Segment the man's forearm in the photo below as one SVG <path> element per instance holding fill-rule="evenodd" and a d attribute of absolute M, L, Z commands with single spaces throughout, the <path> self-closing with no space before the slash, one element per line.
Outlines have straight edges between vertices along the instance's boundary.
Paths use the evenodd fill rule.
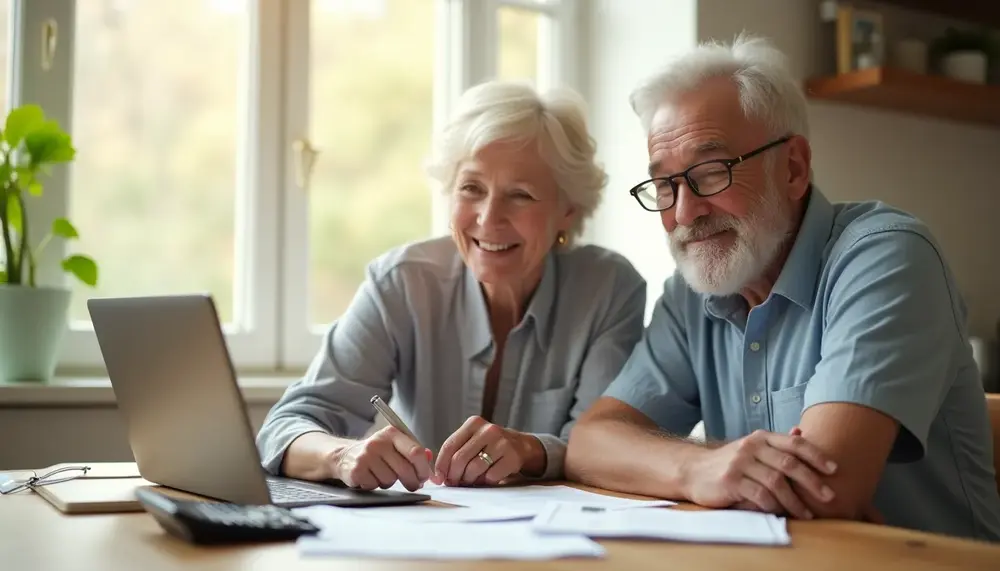
<path fill-rule="evenodd" d="M 676 500 L 687 500 L 686 473 L 691 461 L 707 450 L 703 445 L 680 438 L 671 437 L 654 429 L 640 426 L 628 421 L 608 419 L 591 421 L 576 426 L 570 438 L 565 465 L 566 476 L 572 480 L 600 488 Z"/>
<path fill-rule="evenodd" d="M 792 486 L 817 517 L 854 520 L 869 519 L 873 508 L 872 504 L 876 489 L 899 431 L 898 422 L 885 414 L 864 406 L 848 403 L 823 403 L 809 408 L 804 414 L 800 426 L 792 432 L 800 435 L 821 449 L 839 465 L 837 473 L 831 476 L 822 475 L 823 481 L 837 494 L 832 502 L 821 502 L 803 492 L 800 486 Z"/>

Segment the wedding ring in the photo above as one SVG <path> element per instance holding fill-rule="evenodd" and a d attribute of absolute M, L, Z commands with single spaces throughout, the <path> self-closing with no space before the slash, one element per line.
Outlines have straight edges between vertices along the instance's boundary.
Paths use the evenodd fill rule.
<path fill-rule="evenodd" d="M 489 468 L 494 464 L 494 461 L 490 455 L 484 451 L 479 451 L 478 457 L 486 463 Z"/>

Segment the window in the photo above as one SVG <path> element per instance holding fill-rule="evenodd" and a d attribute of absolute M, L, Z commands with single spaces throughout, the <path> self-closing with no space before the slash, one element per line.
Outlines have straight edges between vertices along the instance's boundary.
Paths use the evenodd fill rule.
<path fill-rule="evenodd" d="M 308 133 L 319 150 L 308 189 L 309 248 L 308 315 L 310 327 L 326 325 L 346 309 L 357 289 L 369 261 L 392 246 L 431 235 L 431 198 L 422 169 L 432 133 L 435 25 L 433 0 L 396 0 L 356 2 L 313 0 L 310 22 L 309 109 Z"/>
<path fill-rule="evenodd" d="M 101 280 L 96 291 L 75 281 L 71 319 L 87 322 L 86 299 L 93 295 L 167 294 L 196 291 L 211 292 L 223 323 L 233 323 L 236 291 L 235 200 L 238 190 L 237 165 L 244 151 L 238 143 L 240 93 L 247 89 L 241 61 L 247 56 L 247 13 L 236 1 L 175 0 L 168 2 L 76 2 L 76 18 L 71 129 L 79 151 L 70 171 L 69 215 L 82 235 L 78 246 L 99 261 Z"/>
<path fill-rule="evenodd" d="M 539 68 L 538 61 L 539 21 L 547 17 L 536 12 L 519 8 L 504 6 L 499 9 L 498 27 L 499 31 L 498 65 L 497 76 L 502 79 L 519 80 L 527 80 L 537 85 Z"/>
<path fill-rule="evenodd" d="M 81 240 L 58 247 L 85 251 L 97 260 L 101 275 L 97 290 L 66 281 L 73 286 L 72 327 L 64 345 L 61 372 L 100 371 L 103 362 L 86 311 L 87 297 L 208 292 L 215 299 L 235 364 L 241 370 L 300 370 L 315 356 L 323 332 L 350 304 L 370 260 L 393 246 L 446 232 L 446 207 L 422 171 L 434 130 L 462 90 L 491 77 L 531 80 L 541 87 L 574 83 L 574 1 L 546 0 L 181 0 L 169 3 L 134 0 L 31 0 L 20 23 L 25 42 L 36 42 L 39 23 L 48 17 L 75 28 L 60 31 L 62 65 L 43 75 L 23 62 L 17 99 L 38 101 L 72 132 L 78 152 L 63 181 L 58 175 L 48 182 L 41 212 L 48 217 L 68 215 L 80 230 Z M 62 280 L 57 253 L 44 263 L 40 275 Z"/>
<path fill-rule="evenodd" d="M 10 0 L 0 0 L 0 108 L 5 114 L 8 110 L 8 104 L 9 98 L 8 93 L 10 86 L 9 76 L 10 76 L 11 43 L 12 37 L 10 33 L 11 21 L 11 9 Z M 0 256 L 2 256 L 2 248 L 0 248 Z"/>

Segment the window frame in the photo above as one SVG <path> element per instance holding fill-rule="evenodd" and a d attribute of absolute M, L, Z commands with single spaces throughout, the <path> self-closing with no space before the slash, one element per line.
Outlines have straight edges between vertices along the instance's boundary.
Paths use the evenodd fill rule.
<path fill-rule="evenodd" d="M 233 362 L 241 370 L 272 370 L 277 360 L 277 310 L 274 299 L 278 292 L 277 263 L 279 224 L 273 215 L 279 204 L 276 189 L 282 162 L 275 151 L 280 131 L 280 102 L 281 60 L 274 47 L 281 45 L 281 5 L 267 0 L 253 0 L 248 3 L 246 47 L 240 77 L 247 89 L 238 89 L 240 118 L 236 140 L 244 145 L 237 149 L 237 162 L 234 222 L 233 323 L 224 324 L 225 339 Z M 71 321 L 63 341 L 58 370 L 62 375 L 106 370 L 92 324 L 88 321 Z M 72 134 L 73 41 L 61 36 L 58 42 L 62 50 L 62 72 L 54 89 L 61 97 L 59 101 L 51 102 L 29 97 L 23 100 L 40 101 L 48 114 L 59 119 L 64 128 Z M 46 185 L 46 200 L 50 217 L 68 216 L 71 187 L 68 169 L 61 180 L 54 176 Z M 59 31 L 74 30 L 76 7 L 74 0 L 42 0 L 60 7 Z M 66 242 L 53 241 L 52 253 L 60 257 L 48 261 L 55 265 L 45 282 L 68 286 L 70 278 L 58 270 L 58 259 L 66 254 Z M 31 32 L 40 29 L 41 20 L 25 19 L 27 46 L 40 43 L 31 41 Z M 31 87 L 34 81 L 27 81 L 24 87 Z"/>
<path fill-rule="evenodd" d="M 296 185 L 294 140 L 309 137 L 309 0 L 248 0 L 248 42 L 243 63 L 244 96 L 239 105 L 241 131 L 236 139 L 246 144 L 239 152 L 235 209 L 234 325 L 224 324 L 225 339 L 234 365 L 239 372 L 301 372 L 316 355 L 328 325 L 310 326 L 308 311 L 308 193 Z M 498 9 L 509 6 L 545 14 L 539 29 L 539 67 L 540 89 L 562 84 L 581 91 L 577 28 L 581 14 L 573 0 L 435 0 L 435 67 L 432 126 L 439 129 L 457 99 L 467 88 L 495 76 L 498 50 Z M 12 19 L 10 105 L 30 101 L 39 103 L 72 134 L 72 98 L 76 0 L 11 0 Z M 106 374 L 97 338 L 89 321 L 71 323 L 64 336 L 57 375 Z M 37 228 L 50 226 L 53 218 L 69 215 L 70 167 L 56 168 L 46 183 L 44 195 L 32 205 L 29 221 Z M 55 240 L 39 263 L 39 282 L 68 287 L 70 278 L 58 267 L 67 250 L 65 242 Z M 30 63 L 39 60 L 41 22 L 56 17 L 59 29 L 56 65 L 45 73 Z M 431 189 L 432 235 L 447 234 L 448 201 L 438 189 Z"/>

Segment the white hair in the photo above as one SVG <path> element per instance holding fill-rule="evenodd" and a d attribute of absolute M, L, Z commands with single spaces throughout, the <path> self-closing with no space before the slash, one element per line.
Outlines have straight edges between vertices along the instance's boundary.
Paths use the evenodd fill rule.
<path fill-rule="evenodd" d="M 497 141 L 536 142 L 541 157 L 551 168 L 557 185 L 576 213 L 573 225 L 565 236 L 569 245 L 582 234 L 585 222 L 591 217 L 600 203 L 608 177 L 602 166 L 595 162 L 596 145 L 587 128 L 584 102 L 576 92 L 568 89 L 554 90 L 542 96 L 529 85 L 517 82 L 490 81 L 468 89 L 458 102 L 456 112 L 436 140 L 433 154 L 427 166 L 428 173 L 447 195 L 453 192 L 459 164 L 475 155 L 484 147 Z"/>
<path fill-rule="evenodd" d="M 747 119 L 760 120 L 774 137 L 792 134 L 808 137 L 808 125 L 806 100 L 799 84 L 788 69 L 785 55 L 765 39 L 752 36 L 744 32 L 736 36 L 732 44 L 728 46 L 715 41 L 704 43 L 670 61 L 656 73 L 642 82 L 630 95 L 631 106 L 640 119 L 644 129 L 648 132 L 654 114 L 660 105 L 674 101 L 677 97 L 698 87 L 707 80 L 718 77 L 728 77 L 734 81 L 738 89 L 742 111 Z"/>

